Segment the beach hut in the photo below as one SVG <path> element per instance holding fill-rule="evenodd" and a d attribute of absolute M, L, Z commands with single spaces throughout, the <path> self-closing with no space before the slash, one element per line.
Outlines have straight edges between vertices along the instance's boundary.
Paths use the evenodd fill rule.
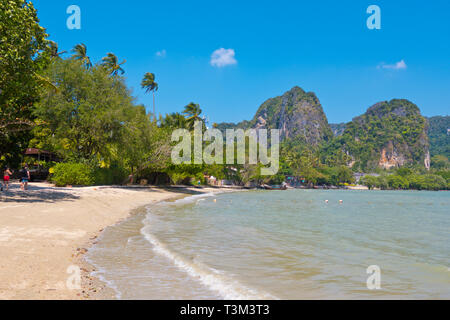
<path fill-rule="evenodd" d="M 24 156 L 31 157 L 35 159 L 35 163 L 29 163 L 30 175 L 31 181 L 42 180 L 46 180 L 49 173 L 48 169 L 41 167 L 41 161 L 50 162 L 61 162 L 62 160 L 54 153 L 39 149 L 35 148 L 27 148 L 24 152 Z"/>
<path fill-rule="evenodd" d="M 39 149 L 35 148 L 27 148 L 24 153 L 25 156 L 29 156 L 34 158 L 38 161 L 44 161 L 49 162 L 53 161 L 55 162 L 59 162 L 62 160 L 54 153 Z"/>

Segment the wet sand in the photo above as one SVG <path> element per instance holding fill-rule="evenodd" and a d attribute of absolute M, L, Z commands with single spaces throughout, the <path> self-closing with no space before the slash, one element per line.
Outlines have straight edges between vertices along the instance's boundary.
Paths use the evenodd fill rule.
<path fill-rule="evenodd" d="M 105 299 L 114 298 L 114 292 L 97 279 L 89 275 L 96 270 L 85 261 L 84 256 L 104 228 L 115 224 L 127 218 L 136 208 L 183 195 L 225 191 L 218 188 L 180 188 L 104 187 L 58 188 L 42 183 L 31 183 L 28 191 L 22 192 L 17 183 L 13 183 L 9 192 L 0 192 L 0 277 L 0 299 Z M 81 287 L 73 288 L 78 270 L 81 270 Z"/>

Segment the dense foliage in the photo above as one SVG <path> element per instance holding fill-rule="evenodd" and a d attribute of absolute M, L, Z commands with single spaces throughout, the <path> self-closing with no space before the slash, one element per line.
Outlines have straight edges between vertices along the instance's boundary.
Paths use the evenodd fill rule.
<path fill-rule="evenodd" d="M 450 189 L 450 180 L 443 177 L 442 173 L 436 174 L 419 174 L 411 172 L 409 175 L 402 175 L 394 173 L 389 175 L 383 175 L 377 176 L 367 175 L 361 178 L 361 183 L 365 185 L 370 189 L 378 188 L 384 190 L 388 189 L 397 190 L 405 189 L 426 190 L 446 190 Z"/>
<path fill-rule="evenodd" d="M 407 100 L 401 99 L 394 99 L 390 101 L 381 102 L 368 109 L 366 113 L 354 119 L 348 123 L 342 135 L 335 138 L 326 149 L 326 153 L 332 153 L 336 150 L 343 150 L 351 156 L 353 161 L 353 167 L 357 170 L 365 171 L 376 169 L 379 165 L 381 151 L 384 149 L 388 152 L 400 154 L 405 158 L 405 163 L 423 163 L 428 144 L 426 133 L 426 119 L 422 116 L 417 106 Z"/>
<path fill-rule="evenodd" d="M 29 130 L 33 124 L 32 112 L 34 103 L 38 100 L 41 89 L 51 85 L 41 74 L 49 62 L 48 44 L 46 30 L 40 26 L 36 10 L 32 4 L 24 0 L 0 1 L 0 158 L 0 162 L 19 163 L 19 154 L 24 149 L 29 138 Z"/>
<path fill-rule="evenodd" d="M 428 128 L 428 134 L 430 142 L 430 152 L 431 156 L 439 155 L 443 155 L 449 158 L 450 156 L 450 116 L 436 116 L 434 117 L 428 118 L 429 127 Z"/>
<path fill-rule="evenodd" d="M 86 185 L 88 186 L 94 184 L 94 176 L 93 171 L 91 167 L 85 164 L 79 163 L 60 163 L 52 168 L 53 173 L 51 178 L 52 182 L 54 182 L 56 186 L 77 185 Z"/>

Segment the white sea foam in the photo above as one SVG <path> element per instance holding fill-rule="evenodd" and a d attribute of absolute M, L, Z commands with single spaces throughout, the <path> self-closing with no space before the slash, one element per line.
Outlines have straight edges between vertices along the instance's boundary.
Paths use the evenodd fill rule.
<path fill-rule="evenodd" d="M 85 260 L 91 265 L 95 267 L 96 271 L 90 272 L 91 276 L 93 276 L 97 278 L 104 283 L 110 288 L 114 290 L 116 299 L 120 300 L 122 298 L 122 294 L 114 282 L 107 279 L 103 276 L 107 273 L 107 271 L 99 266 L 90 259 L 90 255 L 94 254 L 95 256 L 96 247 L 94 246 L 89 250 L 89 254 L 85 255 Z"/>
<path fill-rule="evenodd" d="M 152 244 L 154 251 L 168 259 L 180 269 L 188 274 L 192 278 L 197 280 L 209 289 L 216 292 L 226 300 L 252 300 L 277 299 L 277 297 L 267 293 L 244 285 L 223 271 L 217 270 L 195 259 L 189 259 L 175 252 L 150 232 L 150 225 L 156 222 L 153 217 L 149 207 L 147 217 L 143 223 L 148 225 L 141 229 L 141 234 Z M 194 201 L 199 196 L 193 196 L 182 199 L 184 203 Z M 211 195 L 215 194 L 207 194 L 206 196 Z"/>
<path fill-rule="evenodd" d="M 202 198 L 205 198 L 213 196 L 218 194 L 219 193 L 209 192 L 211 193 L 207 193 L 195 195 L 190 196 L 174 201 L 173 203 L 177 204 L 188 203 L 194 202 L 200 200 L 205 200 Z"/>
<path fill-rule="evenodd" d="M 245 286 L 238 281 L 213 268 L 209 267 L 195 259 L 191 261 L 172 251 L 164 244 L 153 235 L 147 231 L 145 227 L 144 227 L 141 232 L 148 241 L 152 244 L 155 251 L 172 261 L 177 267 L 193 278 L 199 281 L 208 288 L 220 294 L 225 300 L 250 300 L 273 299 L 277 299 L 274 296 Z"/>

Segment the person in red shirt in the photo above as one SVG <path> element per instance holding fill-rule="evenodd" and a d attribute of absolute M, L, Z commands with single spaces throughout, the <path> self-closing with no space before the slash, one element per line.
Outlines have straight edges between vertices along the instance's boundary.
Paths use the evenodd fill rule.
<path fill-rule="evenodd" d="M 9 187 L 10 176 L 12 175 L 12 172 L 9 167 L 5 167 L 5 169 L 3 173 L 3 187 L 5 187 L 5 190 L 8 191 Z"/>

